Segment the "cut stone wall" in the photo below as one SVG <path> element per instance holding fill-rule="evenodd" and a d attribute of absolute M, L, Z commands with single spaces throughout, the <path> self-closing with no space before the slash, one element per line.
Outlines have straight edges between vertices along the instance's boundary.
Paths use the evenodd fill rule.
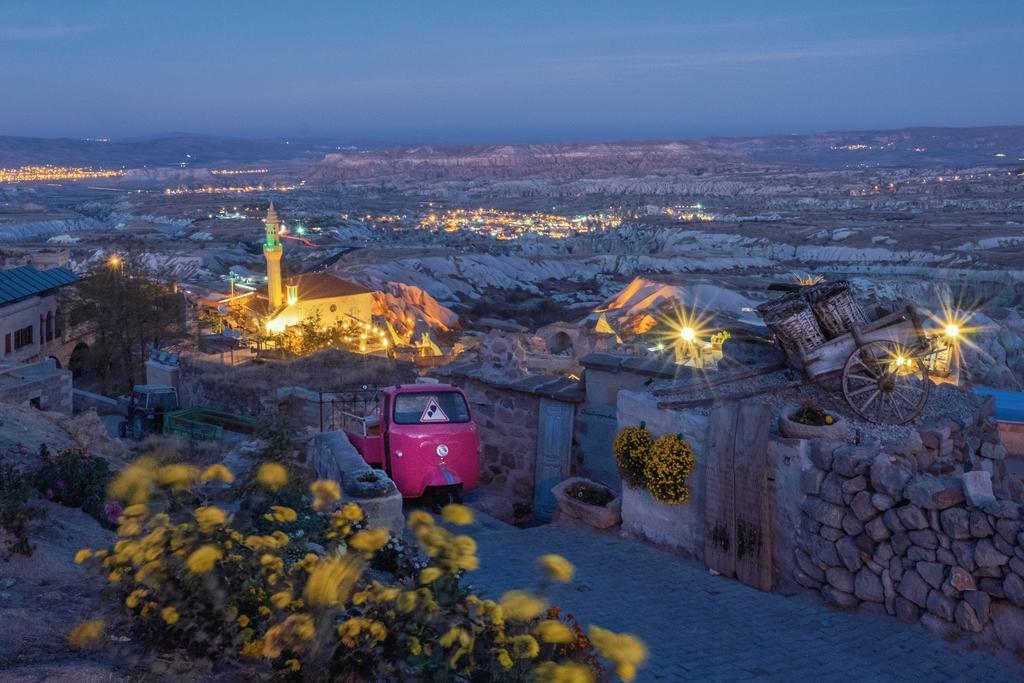
<path fill-rule="evenodd" d="M 456 383 L 466 394 L 478 429 L 481 451 L 480 483 L 482 487 L 508 500 L 512 504 L 532 506 L 533 502 L 538 434 L 539 396 L 500 387 L 465 377 Z"/>
<path fill-rule="evenodd" d="M 819 592 L 832 605 L 886 613 L 909 623 L 917 622 L 942 636 L 966 635 L 985 644 L 997 643 L 1024 655 L 1024 534 L 1022 530 L 1020 483 L 1005 475 L 1005 453 L 988 413 L 984 410 L 973 424 L 963 425 L 951 420 L 941 426 L 922 430 L 916 438 L 883 447 L 854 446 L 823 440 L 810 440 L 810 456 L 800 477 L 804 499 L 794 555 L 793 578 L 802 586 Z"/>
<path fill-rule="evenodd" d="M 39 408 L 69 415 L 73 412 L 72 376 L 70 371 L 57 368 L 53 359 L 45 359 L 36 363 L 28 364 L 20 364 L 4 369 L 0 376 L 0 401 L 26 406 L 35 404 Z"/>

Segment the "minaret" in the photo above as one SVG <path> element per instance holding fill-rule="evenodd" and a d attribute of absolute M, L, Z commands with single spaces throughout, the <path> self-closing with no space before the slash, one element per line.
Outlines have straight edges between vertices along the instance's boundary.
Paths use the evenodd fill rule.
<path fill-rule="evenodd" d="M 283 290 L 281 272 L 281 261 L 283 250 L 279 235 L 280 231 L 280 221 L 271 200 L 267 213 L 265 221 L 266 238 L 263 246 L 263 250 L 267 263 L 267 275 L 268 297 L 272 310 L 276 310 L 281 307 L 283 300 Z"/>

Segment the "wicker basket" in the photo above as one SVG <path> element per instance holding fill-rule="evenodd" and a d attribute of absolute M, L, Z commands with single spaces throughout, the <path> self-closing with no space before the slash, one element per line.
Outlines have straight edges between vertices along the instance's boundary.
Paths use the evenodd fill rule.
<path fill-rule="evenodd" d="M 760 305 L 757 310 L 770 330 L 777 336 L 785 349 L 792 355 L 802 356 L 826 342 L 825 337 L 811 308 L 800 292 L 794 292 Z"/>
<path fill-rule="evenodd" d="M 805 294 L 821 327 L 829 338 L 834 338 L 850 331 L 852 327 L 865 325 L 868 321 L 864 311 L 854 297 L 849 283 L 845 281 L 826 283 L 807 288 Z"/>

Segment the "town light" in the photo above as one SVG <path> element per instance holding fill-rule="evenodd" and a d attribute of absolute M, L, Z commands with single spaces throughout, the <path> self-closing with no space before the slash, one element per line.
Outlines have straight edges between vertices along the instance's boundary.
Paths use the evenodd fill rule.
<path fill-rule="evenodd" d="M 951 339 L 959 338 L 961 332 L 958 324 L 952 323 L 947 323 L 945 326 L 945 335 Z"/>
<path fill-rule="evenodd" d="M 684 326 L 680 331 L 680 337 L 686 342 L 691 343 L 695 341 L 697 335 L 695 329 L 689 326 Z"/>

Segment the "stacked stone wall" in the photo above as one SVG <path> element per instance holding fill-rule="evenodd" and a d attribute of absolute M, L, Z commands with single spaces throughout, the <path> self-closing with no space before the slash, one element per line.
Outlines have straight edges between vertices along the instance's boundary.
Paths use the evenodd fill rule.
<path fill-rule="evenodd" d="M 952 422 L 923 430 L 913 438 L 885 447 L 856 446 L 821 440 L 810 441 L 809 461 L 801 474 L 802 513 L 794 555 L 793 577 L 798 584 L 818 592 L 833 605 L 888 614 L 907 622 L 916 622 L 944 636 L 967 636 L 987 644 L 999 644 L 1024 655 L 1024 533 L 1019 482 L 1006 475 L 1005 453 L 989 415 L 985 410 L 971 426 Z"/>

